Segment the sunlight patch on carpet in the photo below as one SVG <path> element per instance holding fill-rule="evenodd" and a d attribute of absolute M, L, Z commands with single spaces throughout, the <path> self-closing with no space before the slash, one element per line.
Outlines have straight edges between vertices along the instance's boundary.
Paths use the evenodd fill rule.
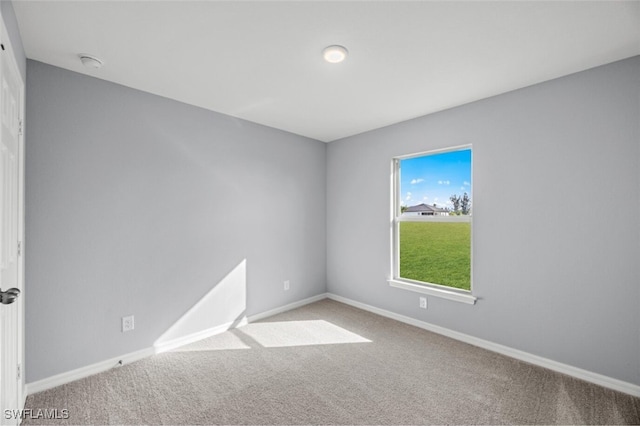
<path fill-rule="evenodd" d="M 359 335 L 324 320 L 308 320 L 304 321 L 266 322 L 249 324 L 237 330 L 246 335 L 264 347 L 270 348 L 277 347 L 284 347 L 318 345 L 357 343 L 370 343 L 371 341 Z"/>
<path fill-rule="evenodd" d="M 199 341 L 176 348 L 171 351 L 176 352 L 195 352 L 208 351 L 227 350 L 250 349 L 251 347 L 249 346 L 234 334 L 230 332 L 225 332 Z"/>

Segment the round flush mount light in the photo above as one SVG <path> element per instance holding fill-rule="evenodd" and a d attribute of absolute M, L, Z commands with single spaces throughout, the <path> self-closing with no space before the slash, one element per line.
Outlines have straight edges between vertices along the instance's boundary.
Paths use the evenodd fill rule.
<path fill-rule="evenodd" d="M 332 63 L 339 63 L 345 60 L 348 54 L 347 50 L 344 46 L 336 45 L 332 45 L 327 47 L 323 51 L 323 57 L 327 62 Z"/>
<path fill-rule="evenodd" d="M 102 67 L 104 63 L 102 60 L 92 55 L 84 54 L 80 54 L 79 56 L 82 63 L 85 67 L 98 69 Z"/>

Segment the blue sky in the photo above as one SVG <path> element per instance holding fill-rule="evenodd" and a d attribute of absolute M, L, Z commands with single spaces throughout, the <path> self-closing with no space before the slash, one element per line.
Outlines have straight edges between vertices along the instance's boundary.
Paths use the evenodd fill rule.
<path fill-rule="evenodd" d="M 400 186 L 401 205 L 412 206 L 423 203 L 431 205 L 435 204 L 439 207 L 452 207 L 449 197 L 454 194 L 461 196 L 465 191 L 471 198 L 471 149 L 442 153 L 400 160 L 401 175 Z"/>

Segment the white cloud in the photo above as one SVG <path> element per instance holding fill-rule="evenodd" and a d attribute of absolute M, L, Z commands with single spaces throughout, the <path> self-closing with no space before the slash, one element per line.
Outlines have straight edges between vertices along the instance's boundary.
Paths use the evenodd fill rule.
<path fill-rule="evenodd" d="M 416 179 L 414 179 L 409 182 L 413 185 L 423 182 L 424 182 L 424 179 L 420 178 Z"/>
<path fill-rule="evenodd" d="M 460 189 L 464 191 L 466 189 L 463 185 L 463 187 L 460 187 Z"/>
<path fill-rule="evenodd" d="M 423 200 L 427 201 L 425 200 L 428 200 L 428 198 L 429 197 L 425 196 L 424 195 Z"/>
<path fill-rule="evenodd" d="M 465 186 L 470 186 L 470 182 L 464 181 L 463 184 Z"/>
<path fill-rule="evenodd" d="M 435 197 L 433 201 L 436 202 L 438 201 L 438 197 Z"/>
<path fill-rule="evenodd" d="M 450 181 L 448 180 L 440 180 L 439 179 L 438 184 L 443 185 L 449 185 L 450 183 Z"/>

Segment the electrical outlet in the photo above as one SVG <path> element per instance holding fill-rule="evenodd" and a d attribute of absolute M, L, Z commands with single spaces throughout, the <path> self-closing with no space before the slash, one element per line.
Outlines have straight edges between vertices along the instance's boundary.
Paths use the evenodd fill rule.
<path fill-rule="evenodd" d="M 427 298 L 425 297 L 420 297 L 419 300 L 419 304 L 420 308 L 425 309 L 427 309 Z"/>
<path fill-rule="evenodd" d="M 122 332 L 126 332 L 130 331 L 134 329 L 134 316 L 132 315 L 130 316 L 122 317 Z"/>
<path fill-rule="evenodd" d="M 288 291 L 290 288 L 290 282 L 291 281 L 287 280 L 285 281 L 284 282 L 284 291 Z"/>

